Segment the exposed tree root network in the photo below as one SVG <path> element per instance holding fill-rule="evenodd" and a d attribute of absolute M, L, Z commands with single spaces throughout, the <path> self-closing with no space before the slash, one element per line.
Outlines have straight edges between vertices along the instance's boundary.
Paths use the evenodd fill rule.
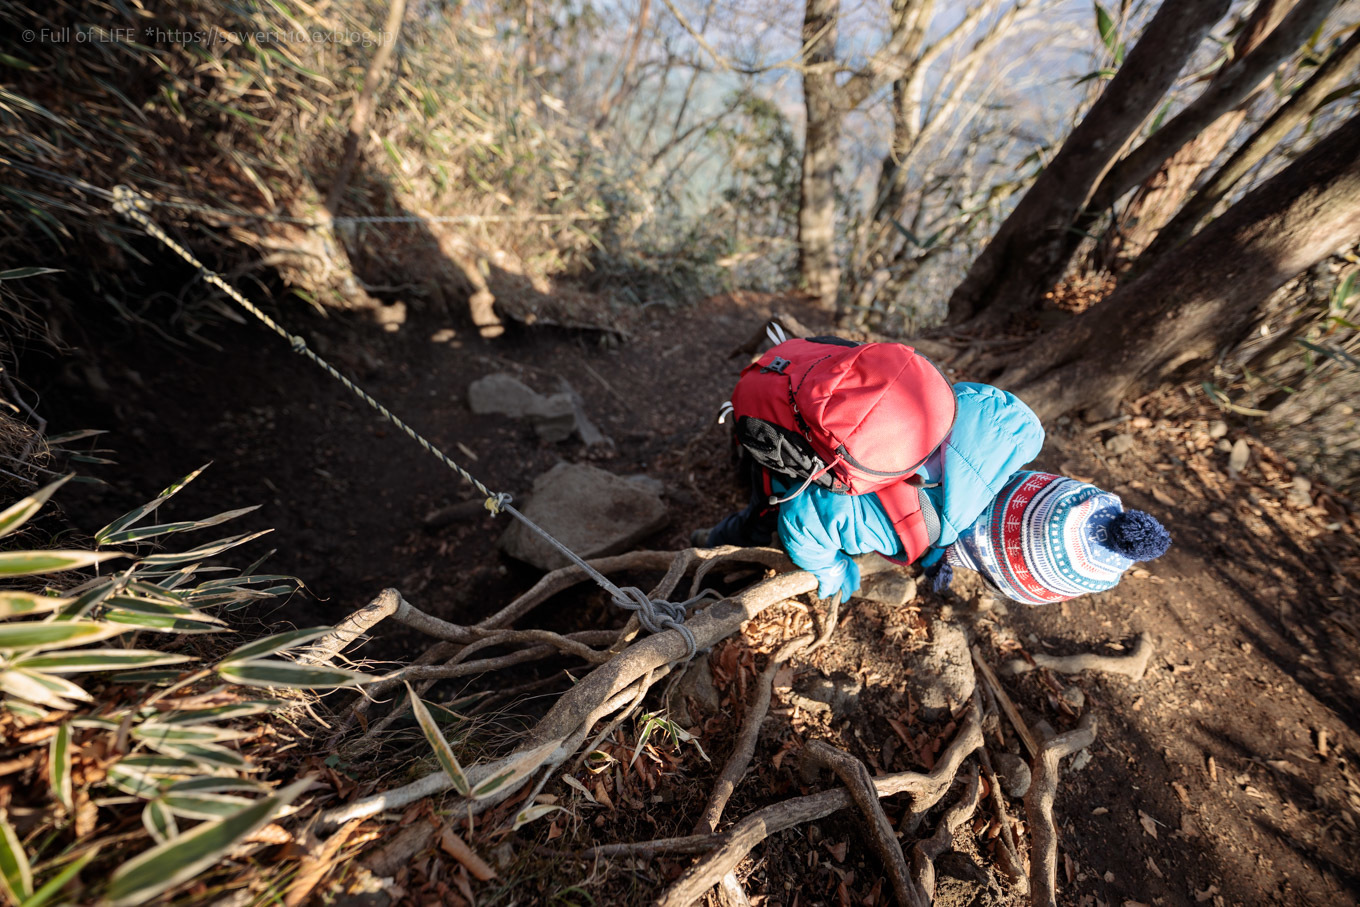
<path fill-rule="evenodd" d="M 749 903 L 736 872 L 750 853 L 773 835 L 846 809 L 855 809 L 898 904 L 932 904 L 937 888 L 935 861 L 961 841 L 970 822 L 989 831 L 998 870 L 1012 892 L 1040 905 L 1056 905 L 1058 840 L 1053 817 L 1061 759 L 1092 744 L 1096 722 L 1088 712 L 1074 730 L 1038 740 L 975 645 L 971 653 L 982 683 L 956 713 L 953 736 L 927 772 L 874 773 L 863 760 L 823 739 L 808 739 L 800 746 L 805 778 L 825 769 L 838 783 L 814 793 L 787 798 L 725 823 L 724 811 L 750 768 L 768 718 L 777 677 L 793 658 L 804 659 L 831 640 L 839 619 L 839 598 L 811 607 L 814 629 L 788 638 L 773 651 L 747 693 L 735 740 L 690 835 L 601 845 L 569 855 L 586 862 L 694 855 L 696 859 L 656 895 L 657 907 L 687 907 L 714 891 L 719 904 Z M 686 642 L 674 631 L 640 637 L 636 616 L 623 629 L 563 633 L 511 627 L 551 597 L 587 579 L 579 568 L 567 567 L 548 573 L 535 586 L 496 613 L 472 626 L 454 624 L 425 613 L 390 588 L 340 624 L 304 656 L 312 664 L 328 663 L 382 620 L 395 620 L 436 640 L 421 658 L 374 683 L 352 706 L 334 738 L 352 755 L 378 748 L 383 731 L 412 707 L 410 698 L 397 694 L 405 683 L 419 696 L 441 679 L 482 675 L 558 655 L 576 659 L 590 667 L 522 737 L 508 754 L 468 767 L 459 778 L 442 768 L 404 785 L 354 800 L 322 814 L 310 844 L 319 853 L 332 853 L 359 824 L 453 789 L 465 795 L 447 806 L 450 815 L 465 816 L 471 831 L 476 816 L 519 796 L 529 809 L 563 766 L 571 773 L 641 707 L 649 692 L 685 658 Z M 771 607 L 814 592 L 817 581 L 773 549 L 717 548 L 676 552 L 640 551 L 591 562 L 604 573 L 665 572 L 650 596 L 668 599 L 688 576 L 691 597 L 719 567 L 760 568 L 765 578 L 692 614 L 687 624 L 701 650 L 710 649 Z M 1010 816 L 984 727 L 1004 745 L 998 722 L 1003 714 L 1033 757 L 1032 782 L 1023 798 L 1027 824 Z M 1145 633 L 1127 656 L 1035 656 L 1006 664 L 1009 676 L 1042 668 L 1063 674 L 1093 669 L 1141 679 L 1153 648 Z M 462 863 L 489 869 L 457 834 L 443 848 Z M 387 845 L 396 855 L 429 845 L 435 834 L 427 829 Z M 895 831 L 881 800 L 905 794 L 904 818 Z M 865 577 L 897 568 L 873 555 L 860 560 Z M 929 833 L 914 834 L 952 790 L 956 793 Z M 994 818 L 974 820 L 979 810 L 994 812 Z M 358 723 L 366 729 L 362 735 L 347 733 Z M 1030 841 L 1027 862 L 1021 849 L 1025 837 Z"/>

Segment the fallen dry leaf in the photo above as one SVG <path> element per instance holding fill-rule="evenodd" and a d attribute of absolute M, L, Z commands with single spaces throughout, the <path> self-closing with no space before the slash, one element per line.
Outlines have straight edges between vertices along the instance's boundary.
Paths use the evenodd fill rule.
<path fill-rule="evenodd" d="M 834 845 L 824 843 L 823 845 L 830 855 L 839 863 L 843 863 L 847 854 L 848 846 L 848 842 L 843 841 Z"/>
<path fill-rule="evenodd" d="M 1158 837 L 1155 820 L 1143 811 L 1139 810 L 1139 821 L 1146 833 L 1155 839 Z"/>
<path fill-rule="evenodd" d="M 497 878 L 496 872 L 470 848 L 462 838 L 452 831 L 449 827 L 445 826 L 441 833 L 440 842 L 442 848 L 460 863 L 476 878 L 481 881 L 487 881 Z"/>

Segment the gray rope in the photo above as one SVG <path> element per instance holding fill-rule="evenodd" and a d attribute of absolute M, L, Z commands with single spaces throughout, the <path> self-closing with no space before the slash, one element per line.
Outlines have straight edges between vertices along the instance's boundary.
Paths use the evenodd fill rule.
<path fill-rule="evenodd" d="M 668 629 L 677 631 L 685 641 L 687 650 L 685 660 L 692 659 L 697 651 L 697 642 L 692 632 L 684 623 L 688 609 L 710 595 L 718 595 L 712 590 L 705 590 L 693 598 L 677 603 L 653 599 L 636 586 L 620 587 L 507 502 L 501 508 L 518 519 L 529 529 L 560 552 L 581 569 L 611 596 L 614 604 L 624 610 L 637 613 L 640 624 L 650 633 L 658 633 Z"/>
<path fill-rule="evenodd" d="M 199 271 L 205 281 L 219 288 L 244 309 L 289 343 L 294 351 L 307 357 L 486 497 L 485 506 L 494 515 L 502 511 L 507 512 L 565 556 L 610 595 L 615 605 L 638 615 L 639 622 L 650 634 L 674 629 L 686 643 L 686 661 L 697 653 L 697 641 L 684 622 L 688 609 L 713 592 L 709 589 L 694 598 L 678 603 L 652 599 L 636 587 L 619 587 L 569 548 L 513 506 L 510 494 L 493 491 L 309 347 L 303 337 L 291 333 L 200 261 L 193 253 L 172 238 L 149 218 L 150 201 L 129 187 L 120 185 L 112 193 L 115 211 L 135 223 Z"/>

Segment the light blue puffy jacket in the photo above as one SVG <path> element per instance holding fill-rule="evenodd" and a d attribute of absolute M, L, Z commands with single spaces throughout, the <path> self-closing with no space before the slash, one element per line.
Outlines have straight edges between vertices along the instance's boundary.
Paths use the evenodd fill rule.
<path fill-rule="evenodd" d="M 1045 438 L 1042 426 L 1034 412 L 1014 395 L 989 385 L 964 382 L 953 385 L 958 407 L 955 424 L 947 440 L 919 471 L 940 520 L 940 536 L 921 562 L 927 564 L 937 561 L 946 547 L 980 515 L 1011 475 L 1037 457 Z M 873 551 L 892 557 L 902 552 L 902 545 L 876 494 L 838 495 L 815 485 L 780 505 L 779 537 L 794 563 L 817 575 L 820 595 L 825 598 L 839 591 L 846 599 L 861 586 L 858 568 L 850 558 Z M 789 493 L 787 488 L 776 488 L 781 495 Z"/>

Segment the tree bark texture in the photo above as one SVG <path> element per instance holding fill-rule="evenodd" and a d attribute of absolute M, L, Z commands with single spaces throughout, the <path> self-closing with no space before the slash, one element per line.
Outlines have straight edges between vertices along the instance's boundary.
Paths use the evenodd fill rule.
<path fill-rule="evenodd" d="M 1157 235 L 1135 266 L 1135 270 L 1145 270 L 1167 252 L 1188 238 L 1202 219 L 1271 151 L 1312 114 L 1334 88 L 1360 64 L 1360 29 L 1357 29 L 1314 73 L 1311 77 L 1252 134 L 1184 205 Z"/>
<path fill-rule="evenodd" d="M 1262 86 L 1258 85 L 1238 106 L 1224 114 L 1188 141 L 1164 162 L 1157 172 L 1145 180 L 1105 234 L 1099 250 L 1099 264 L 1103 269 L 1117 273 L 1140 255 L 1152 241 L 1157 232 L 1175 216 L 1199 177 L 1221 154 L 1246 118 L 1248 105 L 1259 93 Z M 1233 57 L 1239 59 L 1253 51 L 1294 4 L 1294 0 L 1260 0 L 1243 27 L 1233 46 Z M 1222 78 L 1224 70 L 1220 69 L 1214 79 Z"/>
<path fill-rule="evenodd" d="M 1284 283 L 1360 235 L 1360 118 L 1357 114 L 1281 172 L 1252 191 L 1227 212 L 1136 280 L 1131 281 L 1055 333 L 1038 339 L 1001 378 L 999 383 L 1022 393 L 1042 420 L 1080 409 L 1112 410 L 1124 397 L 1160 383 L 1190 365 L 1211 360 L 1219 346 L 1237 341 L 1251 323 L 1253 311 Z"/>
<path fill-rule="evenodd" d="M 1015 313 L 1033 306 L 1052 283 L 1047 280 L 1066 250 L 1067 232 L 1090 201 L 1091 195 L 1172 84 L 1209 29 L 1228 12 L 1230 0 L 1181 0 L 1162 5 L 1114 78 L 970 268 L 950 299 L 948 321 L 953 324 L 984 320 L 994 323 L 1008 321 Z"/>
<path fill-rule="evenodd" d="M 807 0 L 802 34 L 805 45 L 813 41 L 806 52 L 803 78 L 806 127 L 802 164 L 798 221 L 799 269 L 802 282 L 823 308 L 834 309 L 840 280 L 840 269 L 835 247 L 835 174 L 837 170 L 843 111 L 838 104 L 840 90 L 836 84 L 834 66 L 840 0 Z"/>

